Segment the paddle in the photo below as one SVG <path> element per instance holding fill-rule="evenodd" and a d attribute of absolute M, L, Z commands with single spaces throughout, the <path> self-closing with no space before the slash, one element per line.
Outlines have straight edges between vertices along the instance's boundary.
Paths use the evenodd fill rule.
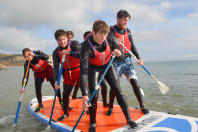
<path fill-rule="evenodd" d="M 56 99 L 56 95 L 58 91 L 59 90 L 61 90 L 59 89 L 54 91 L 56 92 L 55 93 L 52 107 L 51 112 L 50 119 L 48 125 L 47 129 L 48 128 L 49 128 L 51 124 L 53 113 Z M 58 86 L 60 86 L 60 82 L 63 68 L 63 66 L 65 59 L 65 54 L 62 58 L 62 61 L 59 73 L 57 83 Z"/>
<path fill-rule="evenodd" d="M 100 87 L 100 85 L 105 76 L 111 65 L 115 57 L 115 55 L 113 55 L 105 70 L 103 74 L 99 80 L 96 86 L 95 87 L 95 88 L 88 101 L 88 106 L 90 102 L 91 102 L 97 91 Z M 76 128 L 82 117 L 85 112 L 84 108 L 83 110 L 75 125 L 72 130 L 72 132 L 74 132 L 74 131 Z"/>
<path fill-rule="evenodd" d="M 21 93 L 19 103 L 18 101 L 18 105 L 16 113 L 14 122 L 14 126 L 16 126 L 19 114 L 22 101 L 22 98 L 24 93 Z M 29 69 L 30 64 L 30 60 L 28 60 L 28 64 L 25 75 L 24 81 L 22 87 L 23 92 L 24 91 L 26 83 L 27 83 L 27 77 Z"/>
<path fill-rule="evenodd" d="M 162 94 L 166 94 L 168 92 L 169 88 L 169 87 L 158 80 L 144 65 L 140 66 L 147 72 L 149 76 L 151 76 L 153 80 L 157 82 L 159 86 L 159 88 Z M 132 55 L 134 59 L 138 62 L 140 61 L 133 55 L 131 51 L 130 51 L 125 47 L 123 43 L 119 43 L 130 53 L 131 57 Z"/>

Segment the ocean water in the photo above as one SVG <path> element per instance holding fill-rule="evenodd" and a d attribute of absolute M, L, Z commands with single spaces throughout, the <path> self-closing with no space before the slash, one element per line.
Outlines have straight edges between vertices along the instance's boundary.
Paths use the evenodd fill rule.
<path fill-rule="evenodd" d="M 162 95 L 156 82 L 152 80 L 142 68 L 135 64 L 136 71 L 138 76 L 139 83 L 141 87 L 144 91 L 144 102 L 146 107 L 150 110 L 160 111 L 163 112 L 176 113 L 188 116 L 198 117 L 198 61 L 171 61 L 167 62 L 145 62 L 145 65 L 152 73 L 157 79 L 167 85 L 170 89 L 166 95 Z M 44 124 L 30 115 L 27 110 L 27 106 L 30 100 L 35 97 L 35 92 L 34 83 L 33 72 L 31 72 L 24 96 L 23 97 L 22 106 L 20 111 L 20 115 L 18 119 L 17 127 L 12 127 L 14 120 L 17 107 L 20 96 L 19 91 L 21 87 L 21 83 L 23 75 L 23 67 L 11 67 L 6 70 L 0 70 L 0 132 L 41 132 L 57 132 L 54 129 L 46 130 L 47 125 Z M 139 107 L 136 98 L 130 85 L 125 79 L 121 79 L 121 86 L 127 98 L 128 103 L 130 107 Z M 43 95 L 54 95 L 54 91 L 49 83 L 45 81 L 43 85 L 42 91 Z M 77 96 L 81 96 L 80 90 Z"/>

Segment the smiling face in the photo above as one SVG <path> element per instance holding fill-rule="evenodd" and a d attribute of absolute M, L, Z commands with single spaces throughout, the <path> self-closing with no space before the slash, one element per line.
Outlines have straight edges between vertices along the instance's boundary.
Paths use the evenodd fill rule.
<path fill-rule="evenodd" d="M 65 48 L 67 45 L 68 39 L 66 35 L 60 35 L 56 40 L 58 44 L 58 46 L 59 46 L 63 48 Z"/>
<path fill-rule="evenodd" d="M 98 44 L 102 44 L 105 40 L 107 37 L 108 33 L 104 33 L 98 32 L 97 33 L 93 32 L 93 35 L 94 41 L 98 43 Z"/>
<path fill-rule="evenodd" d="M 23 56 L 26 60 L 30 60 L 32 57 L 33 59 L 34 53 L 31 51 L 26 51 L 23 55 Z"/>
<path fill-rule="evenodd" d="M 121 19 L 117 18 L 117 26 L 122 29 L 126 29 L 128 24 L 128 22 L 130 18 L 128 17 L 122 17 Z"/>

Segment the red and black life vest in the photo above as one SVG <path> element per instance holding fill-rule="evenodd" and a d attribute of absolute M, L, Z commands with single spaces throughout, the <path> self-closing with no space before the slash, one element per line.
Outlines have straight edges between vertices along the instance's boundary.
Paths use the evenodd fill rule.
<path fill-rule="evenodd" d="M 80 67 L 80 59 L 75 57 L 69 56 L 71 55 L 66 55 L 65 57 L 65 61 L 63 65 L 64 70 L 70 71 L 76 69 L 76 68 Z M 62 63 L 62 57 L 61 50 L 59 50 L 60 63 Z M 65 50 L 70 51 L 71 51 L 70 44 L 68 44 L 68 48 Z"/>
<path fill-rule="evenodd" d="M 118 43 L 120 47 L 123 52 L 123 53 L 127 54 L 129 49 L 130 52 L 131 48 L 131 43 L 130 43 L 127 30 L 125 30 L 125 34 L 123 35 L 118 33 L 115 28 L 112 27 L 112 28 L 115 32 L 115 35 L 118 41 Z M 127 48 L 128 50 L 125 49 L 125 47 Z M 123 45 L 125 46 L 124 48 Z"/>
<path fill-rule="evenodd" d="M 111 58 L 111 52 L 110 47 L 107 41 L 108 40 L 104 40 L 106 41 L 106 50 L 103 52 L 98 52 L 93 46 L 90 40 L 88 39 L 87 39 L 89 44 L 93 50 L 94 51 L 95 57 L 93 58 L 89 58 L 89 63 L 92 65 L 97 66 L 101 66 L 107 64 Z"/>
<path fill-rule="evenodd" d="M 33 71 L 37 72 L 41 72 L 45 71 L 48 65 L 49 65 L 47 61 L 46 60 L 38 59 L 38 60 L 37 64 L 31 64 Z"/>

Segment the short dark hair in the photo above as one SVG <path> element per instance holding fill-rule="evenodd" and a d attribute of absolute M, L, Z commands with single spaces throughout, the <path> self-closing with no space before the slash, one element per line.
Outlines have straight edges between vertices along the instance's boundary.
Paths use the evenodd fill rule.
<path fill-rule="evenodd" d="M 84 40 L 87 36 L 87 35 L 91 33 L 91 31 L 86 31 L 83 36 Z"/>
<path fill-rule="evenodd" d="M 131 15 L 125 10 L 122 9 L 118 11 L 117 14 L 117 18 L 121 19 L 124 18 L 129 17 L 129 19 L 131 19 Z"/>
<path fill-rule="evenodd" d="M 55 39 L 58 39 L 58 37 L 63 35 L 67 36 L 67 35 L 66 31 L 62 29 L 57 29 L 59 30 L 56 30 L 55 34 L 54 32 Z"/>
<path fill-rule="evenodd" d="M 68 31 L 66 32 L 68 37 L 68 35 L 72 35 L 74 38 L 74 33 L 72 31 Z"/>
<path fill-rule="evenodd" d="M 96 34 L 98 31 L 99 33 L 104 34 L 109 33 L 110 29 L 110 28 L 105 21 L 101 20 L 96 20 L 93 25 L 93 30 Z"/>
<path fill-rule="evenodd" d="M 22 50 L 22 54 L 25 55 L 25 53 L 31 51 L 29 48 L 25 48 Z"/>

